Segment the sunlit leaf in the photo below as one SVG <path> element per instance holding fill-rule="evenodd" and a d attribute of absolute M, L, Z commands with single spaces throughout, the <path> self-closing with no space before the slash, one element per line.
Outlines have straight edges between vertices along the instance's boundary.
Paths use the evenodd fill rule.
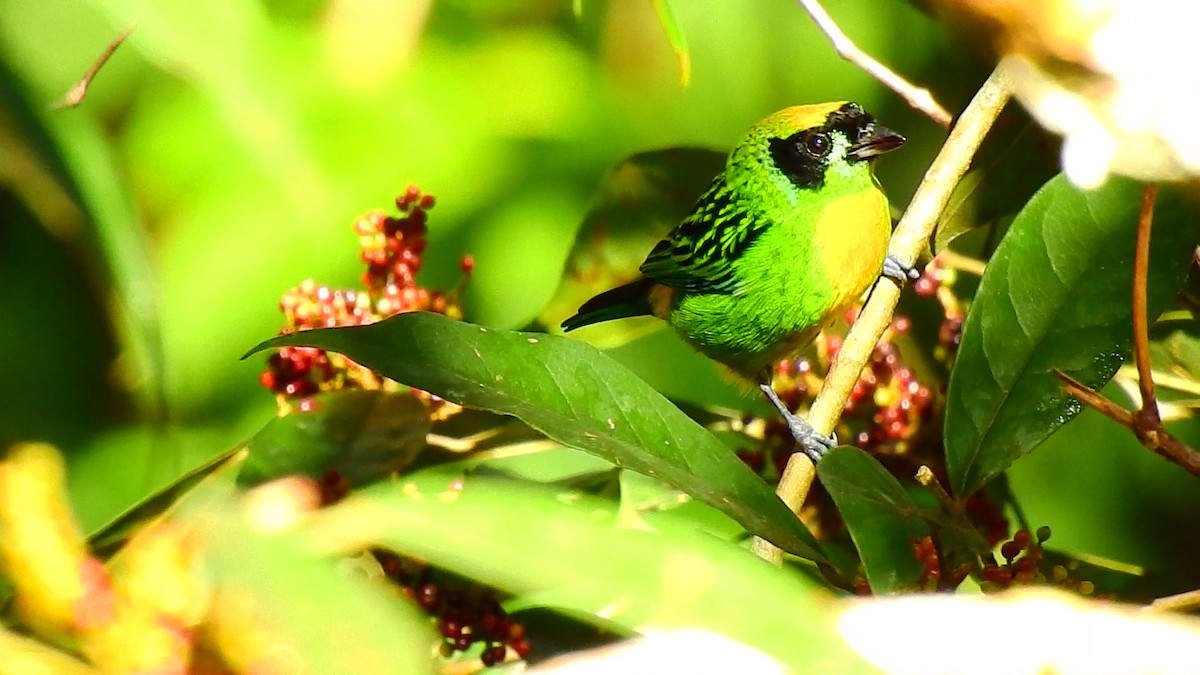
<path fill-rule="evenodd" d="M 580 341 L 542 334 L 492 330 L 435 314 L 414 312 L 398 315 L 378 323 L 359 327 L 304 331 L 268 340 L 251 351 L 288 345 L 316 346 L 342 354 L 388 377 L 465 406 L 513 415 L 555 440 L 648 475 L 656 476 L 727 513 L 750 531 L 793 553 L 813 559 L 821 557 L 811 534 L 758 476 L 742 463 L 728 447 L 616 361 Z"/>
<path fill-rule="evenodd" d="M 90 667 L 65 653 L 26 636 L 11 632 L 0 627 L 0 675 L 99 675 L 99 671 Z"/>
<path fill-rule="evenodd" d="M 691 79 L 691 66 L 690 51 L 687 44 L 686 34 L 673 8 L 670 0 L 652 0 L 656 14 L 666 33 L 669 42 L 679 61 L 680 69 L 680 86 L 685 89 L 689 86 Z"/>
<path fill-rule="evenodd" d="M 1047 184 L 1021 212 L 990 262 L 964 326 L 963 336 L 949 384 L 945 425 L 947 464 L 951 486 L 960 495 L 969 494 L 1035 447 L 1080 411 L 1080 404 L 1063 391 L 1053 369 L 1060 369 L 1087 385 L 1098 389 L 1115 373 L 1128 352 L 1132 341 L 1131 290 L 1135 232 L 1142 191 L 1139 183 L 1113 179 L 1102 189 L 1084 193 L 1058 177 Z M 1151 250 L 1148 303 L 1151 316 L 1160 314 L 1184 279 L 1200 230 L 1197 209 L 1167 190 L 1158 198 Z"/>
<path fill-rule="evenodd" d="M 795 572 L 763 563 L 747 551 L 693 532 L 690 522 L 663 514 L 654 529 L 622 525 L 614 502 L 515 481 L 430 471 L 411 476 L 396 484 L 377 484 L 316 515 L 304 528 L 318 550 L 350 551 L 375 542 L 523 597 L 527 606 L 537 604 L 567 610 L 573 615 L 636 631 L 686 626 L 710 629 L 742 642 L 806 672 L 850 672 L 863 665 L 845 651 L 826 616 L 826 600 Z M 802 627 L 805 639 L 796 639 L 797 627 Z M 553 553 L 530 556 L 529 550 Z"/>
<path fill-rule="evenodd" d="M 311 411 L 298 411 L 272 420 L 247 443 L 250 453 L 239 475 L 239 484 L 254 485 L 286 475 L 299 474 L 319 479 L 327 470 L 334 470 L 352 486 L 361 485 L 387 476 L 406 467 L 425 446 L 430 427 L 429 408 L 407 391 L 394 392 L 347 390 L 321 394 L 310 398 Z"/>
<path fill-rule="evenodd" d="M 725 155 L 716 151 L 696 148 L 674 148 L 636 154 L 614 167 L 597 188 L 592 205 L 577 235 L 556 293 L 541 315 L 541 321 L 549 329 L 559 331 L 558 325 L 594 295 L 637 278 L 639 266 L 656 243 L 689 213 L 696 200 L 724 165 Z M 617 346 L 662 326 L 657 320 L 644 319 L 609 323 L 601 330 L 582 330 L 577 334 L 599 347 Z"/>
<path fill-rule="evenodd" d="M 177 502 L 195 489 L 207 478 L 237 465 L 241 459 L 236 456 L 241 448 L 232 448 L 215 456 L 147 496 L 140 502 L 126 510 L 88 536 L 89 546 L 95 554 L 105 557 L 115 552 L 133 533 L 136 528 L 161 515 Z"/>
<path fill-rule="evenodd" d="M 930 534 L 930 528 L 910 496 L 895 478 L 875 459 L 855 446 L 840 446 L 829 452 L 817 466 L 821 483 L 832 497 L 858 551 L 872 591 L 877 595 L 915 589 L 925 566 L 915 556 L 914 546 L 917 541 Z"/>
<path fill-rule="evenodd" d="M 243 667 L 270 662 L 270 657 L 282 654 L 289 668 L 311 673 L 432 673 L 431 650 L 434 640 L 428 620 L 411 601 L 338 568 L 337 561 L 315 556 L 297 537 L 285 535 L 266 536 L 251 529 L 234 503 L 219 494 L 213 494 L 180 516 L 202 536 L 204 561 L 219 592 L 209 618 L 210 628 L 218 637 L 227 659 Z"/>

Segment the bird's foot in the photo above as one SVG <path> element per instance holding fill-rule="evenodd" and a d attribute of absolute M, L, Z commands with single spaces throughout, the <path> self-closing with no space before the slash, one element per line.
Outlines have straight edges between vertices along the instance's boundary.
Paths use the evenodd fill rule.
<path fill-rule="evenodd" d="M 784 419 L 792 436 L 803 452 L 816 464 L 821 460 L 825 453 L 837 445 L 836 435 L 831 434 L 826 436 L 819 433 L 803 418 L 790 411 L 780 399 L 770 384 L 760 384 L 760 388 Z"/>
<path fill-rule="evenodd" d="M 920 278 L 921 272 L 914 267 L 909 266 L 894 255 L 889 253 L 885 258 L 882 271 L 880 276 L 890 279 L 902 288 L 909 280 L 914 281 Z"/>

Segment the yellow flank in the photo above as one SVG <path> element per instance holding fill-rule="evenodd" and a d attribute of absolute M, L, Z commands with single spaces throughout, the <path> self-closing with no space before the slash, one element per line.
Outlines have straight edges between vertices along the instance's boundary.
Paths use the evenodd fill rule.
<path fill-rule="evenodd" d="M 661 284 L 656 284 L 650 289 L 648 300 L 653 316 L 667 321 L 676 289 Z"/>
<path fill-rule="evenodd" d="M 881 190 L 874 189 L 843 196 L 825 207 L 817 224 L 813 241 L 818 242 L 815 252 L 824 268 L 832 285 L 838 313 L 859 299 L 878 277 L 886 254 L 891 232 L 891 218 L 886 197 Z"/>

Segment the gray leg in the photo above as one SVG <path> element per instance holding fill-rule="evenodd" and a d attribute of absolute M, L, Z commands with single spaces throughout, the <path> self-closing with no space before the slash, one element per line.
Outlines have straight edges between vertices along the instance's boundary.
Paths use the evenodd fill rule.
<path fill-rule="evenodd" d="M 908 265 L 895 256 L 889 253 L 886 257 L 883 266 L 881 276 L 890 279 L 902 288 L 910 280 L 914 281 L 920 278 L 921 272 L 915 268 Z"/>
<path fill-rule="evenodd" d="M 836 446 L 837 442 L 835 435 L 823 436 L 816 432 L 808 422 L 790 411 L 780 399 L 770 384 L 766 383 L 758 385 L 772 404 L 783 417 L 794 439 L 806 455 L 816 464 L 828 450 Z"/>

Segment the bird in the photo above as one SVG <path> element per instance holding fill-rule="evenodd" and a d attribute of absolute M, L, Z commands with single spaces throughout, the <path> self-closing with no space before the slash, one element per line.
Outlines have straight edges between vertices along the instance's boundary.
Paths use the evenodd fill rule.
<path fill-rule="evenodd" d="M 888 200 L 872 169 L 875 158 L 902 146 L 907 138 L 880 124 L 857 103 L 842 101 L 787 107 L 754 124 L 727 157 L 724 168 L 701 195 L 688 215 L 649 252 L 633 281 L 596 295 L 560 324 L 565 331 L 620 318 L 649 315 L 665 320 L 686 342 L 740 379 L 758 388 L 783 418 L 799 448 L 816 464 L 836 443 L 835 435 L 824 436 L 782 402 L 772 386 L 774 363 L 803 351 L 827 325 L 855 303 L 881 277 L 902 285 L 920 274 L 887 251 L 893 225 Z"/>

